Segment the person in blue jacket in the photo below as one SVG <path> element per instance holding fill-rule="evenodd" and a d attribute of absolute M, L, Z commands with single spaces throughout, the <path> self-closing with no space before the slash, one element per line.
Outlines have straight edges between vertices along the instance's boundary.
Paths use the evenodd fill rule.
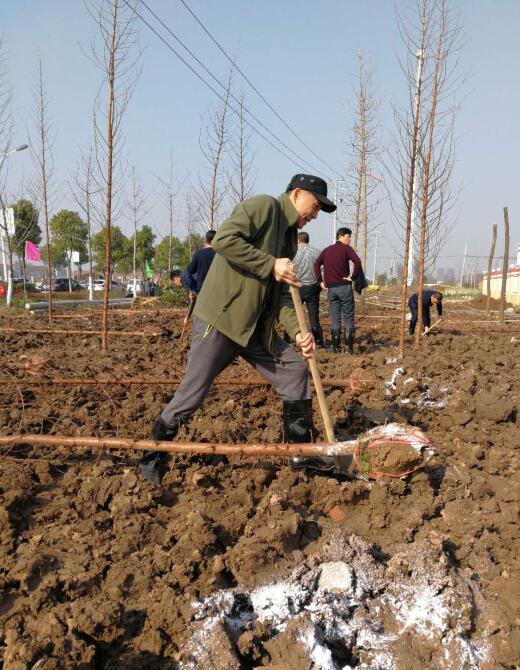
<path fill-rule="evenodd" d="M 189 263 L 181 275 L 182 284 L 192 293 L 199 294 L 215 255 L 215 252 L 212 246 L 212 242 L 216 232 L 215 230 L 208 230 L 205 235 L 204 247 L 195 251 Z"/>
<path fill-rule="evenodd" d="M 430 316 L 430 308 L 436 304 L 438 316 L 442 316 L 442 307 L 443 293 L 436 291 L 422 291 L 422 319 L 424 328 L 429 328 L 431 323 Z M 407 302 L 411 312 L 411 318 L 409 326 L 409 334 L 413 336 L 418 319 L 419 299 L 419 293 L 414 293 Z"/>

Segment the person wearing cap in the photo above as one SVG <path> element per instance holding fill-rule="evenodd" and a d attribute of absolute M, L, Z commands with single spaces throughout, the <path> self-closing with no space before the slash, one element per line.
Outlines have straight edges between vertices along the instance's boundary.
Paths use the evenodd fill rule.
<path fill-rule="evenodd" d="M 314 265 L 314 269 L 316 277 L 323 287 L 328 289 L 328 297 L 331 321 L 331 335 L 334 353 L 339 353 L 340 349 L 341 323 L 343 317 L 345 321 L 344 341 L 347 350 L 352 354 L 355 334 L 355 305 L 353 283 L 361 269 L 361 261 L 350 245 L 351 235 L 351 229 L 343 227 L 337 230 L 336 237 L 336 243 L 325 248 L 319 256 Z M 324 266 L 324 278 L 322 279 L 321 267 Z M 350 262 L 354 266 L 350 270 Z"/>
<path fill-rule="evenodd" d="M 297 233 L 322 210 L 330 213 L 337 207 L 327 197 L 327 186 L 324 180 L 313 175 L 298 174 L 292 178 L 285 192 L 279 197 L 260 195 L 240 202 L 229 217 L 219 228 L 213 240 L 215 256 L 197 299 L 193 313 L 192 340 L 185 374 L 173 397 L 158 416 L 151 430 L 153 440 L 174 440 L 181 425 L 186 424 L 203 401 L 216 376 L 238 357 L 242 357 L 276 389 L 283 401 L 283 439 L 287 442 L 310 442 L 313 432 L 311 391 L 307 364 L 287 342 L 277 335 L 274 324 L 278 321 L 301 350 L 304 357 L 309 357 L 316 348 L 312 333 L 302 336 L 288 286 L 300 286 L 292 262 L 297 250 Z M 160 481 L 164 464 L 163 452 L 148 451 L 139 463 L 141 472 L 147 480 Z M 294 467 L 332 467 L 331 458 L 310 463 L 297 458 Z"/>
<path fill-rule="evenodd" d="M 442 317 L 442 306 L 443 294 L 438 291 L 427 291 L 422 291 L 422 320 L 424 328 L 430 328 L 431 323 L 430 316 L 430 309 L 435 303 L 438 315 Z M 418 321 L 419 301 L 419 293 L 414 293 L 407 302 L 411 312 L 411 319 L 409 325 L 409 334 L 412 335 L 415 333 L 416 325 Z"/>

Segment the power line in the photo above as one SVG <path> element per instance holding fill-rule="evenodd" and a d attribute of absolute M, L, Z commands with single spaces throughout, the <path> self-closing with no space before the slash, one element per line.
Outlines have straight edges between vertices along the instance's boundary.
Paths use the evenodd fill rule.
<path fill-rule="evenodd" d="M 340 175 L 340 173 L 317 154 L 293 129 L 282 117 L 244 73 L 234 62 L 231 56 L 228 54 L 217 40 L 206 27 L 184 0 L 179 0 L 183 5 L 226 58 L 233 64 L 235 68 L 243 78 L 261 99 L 282 123 L 318 160 L 336 175 Z"/>
<path fill-rule="evenodd" d="M 263 128 L 277 141 L 289 151 L 295 155 L 301 162 L 299 163 L 289 156 L 276 145 L 245 118 L 244 121 L 250 128 L 267 142 L 278 152 L 298 167 L 305 163 L 314 172 L 315 168 L 296 152 L 287 145 L 271 131 L 251 112 L 243 105 L 244 110 Z M 134 13 L 183 63 L 194 74 L 214 93 L 226 104 L 225 98 L 192 67 L 182 55 L 172 47 L 170 43 L 157 32 L 154 28 L 127 0 L 123 0 L 125 3 Z M 197 62 L 225 91 L 226 87 L 182 42 L 169 28 L 148 6 L 143 0 L 140 1 L 156 19 Z M 229 96 L 239 104 L 241 102 L 229 91 Z M 228 106 L 239 116 L 239 112 L 231 105 Z"/>

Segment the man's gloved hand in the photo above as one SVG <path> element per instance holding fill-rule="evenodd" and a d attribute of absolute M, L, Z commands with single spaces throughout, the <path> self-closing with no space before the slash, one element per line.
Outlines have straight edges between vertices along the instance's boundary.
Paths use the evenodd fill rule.
<path fill-rule="evenodd" d="M 297 346 L 301 349 L 302 355 L 306 358 L 311 358 L 316 349 L 316 347 L 313 335 L 309 332 L 304 336 L 302 336 L 301 332 L 298 332 L 295 337 L 295 342 Z"/>

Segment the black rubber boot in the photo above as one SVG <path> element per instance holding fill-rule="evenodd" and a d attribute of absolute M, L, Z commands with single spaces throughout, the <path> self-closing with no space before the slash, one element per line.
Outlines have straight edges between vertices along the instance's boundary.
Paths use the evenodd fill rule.
<path fill-rule="evenodd" d="M 353 346 L 354 342 L 354 336 L 355 332 L 354 329 L 346 329 L 344 339 L 346 350 L 351 354 L 355 353 L 354 352 Z"/>
<path fill-rule="evenodd" d="M 331 330 L 332 346 L 333 352 L 336 353 L 340 353 L 340 331 Z"/>
<path fill-rule="evenodd" d="M 317 347 L 322 348 L 326 348 L 326 345 L 323 339 L 323 337 L 322 330 L 318 328 L 315 327 L 310 329 L 312 333 Z"/>
<path fill-rule="evenodd" d="M 283 401 L 283 418 L 284 440 L 287 443 L 310 443 L 313 438 L 312 399 L 305 400 Z M 328 472 L 334 469 L 334 459 L 331 457 L 323 457 L 309 458 L 301 456 L 296 456 L 291 458 L 291 467 L 296 470 L 305 470 L 309 469 L 321 472 Z"/>
<path fill-rule="evenodd" d="M 139 466 L 140 471 L 144 478 L 149 481 L 160 483 L 164 472 L 167 455 L 165 452 L 155 451 L 145 451 L 140 461 Z M 158 441 L 173 441 L 177 434 L 179 425 L 170 426 L 165 423 L 159 414 L 152 428 L 150 435 L 151 439 Z"/>
<path fill-rule="evenodd" d="M 416 323 L 410 323 L 409 328 L 409 334 L 410 336 L 414 335 L 415 331 Z"/>

